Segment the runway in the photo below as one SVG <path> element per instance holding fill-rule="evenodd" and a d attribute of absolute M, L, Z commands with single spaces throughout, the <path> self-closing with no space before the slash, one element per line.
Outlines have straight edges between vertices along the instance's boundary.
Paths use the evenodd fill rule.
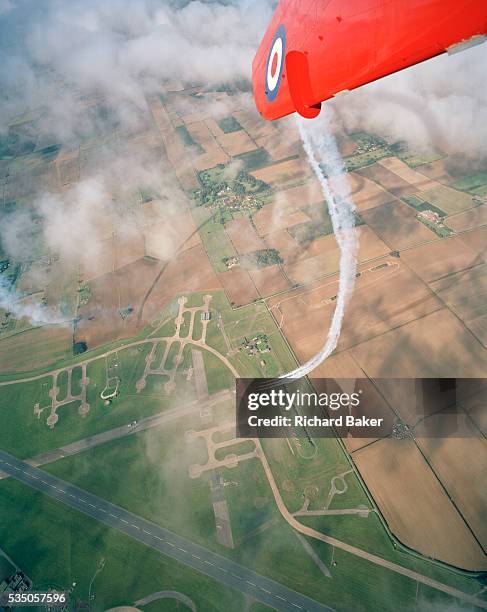
<path fill-rule="evenodd" d="M 26 485 L 51 497 L 115 529 L 188 566 L 213 578 L 227 586 L 240 591 L 277 610 L 285 612 L 305 611 L 310 612 L 333 612 L 333 610 L 317 602 L 220 555 L 177 535 L 166 529 L 148 521 L 77 487 L 28 464 L 0 450 L 0 469 Z"/>
<path fill-rule="evenodd" d="M 225 400 L 232 400 L 233 394 L 228 390 L 223 390 L 214 394 L 205 401 L 194 400 L 170 410 L 143 418 L 139 420 L 99 433 L 36 456 L 24 460 L 27 464 L 37 467 L 51 463 L 63 458 L 75 455 L 91 448 L 156 427 L 189 415 L 198 414 L 218 403 Z M 0 470 L 0 480 L 7 478 L 9 474 Z"/>

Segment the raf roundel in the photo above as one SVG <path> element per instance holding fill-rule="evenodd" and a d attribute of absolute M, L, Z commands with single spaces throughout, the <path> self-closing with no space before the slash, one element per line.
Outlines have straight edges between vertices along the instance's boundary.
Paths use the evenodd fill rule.
<path fill-rule="evenodd" d="M 269 53 L 266 67 L 265 82 L 266 84 L 265 91 L 268 101 L 272 102 L 276 97 L 279 90 L 284 64 L 286 40 L 285 28 L 282 24 L 277 31 L 272 42 Z"/>

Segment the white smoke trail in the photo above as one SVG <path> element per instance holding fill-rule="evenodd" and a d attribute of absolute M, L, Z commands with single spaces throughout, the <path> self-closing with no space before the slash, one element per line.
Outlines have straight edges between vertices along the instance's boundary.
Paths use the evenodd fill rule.
<path fill-rule="evenodd" d="M 10 289 L 0 275 L 0 308 L 13 314 L 17 320 L 26 318 L 34 325 L 43 325 L 66 324 L 71 322 L 57 316 L 50 310 L 46 307 L 30 302 L 22 302 L 22 296 L 15 291 Z"/>
<path fill-rule="evenodd" d="M 312 122 L 299 118 L 299 129 L 305 151 L 311 166 L 320 182 L 328 207 L 334 232 L 340 251 L 339 278 L 339 289 L 333 316 L 326 341 L 322 348 L 315 356 L 298 368 L 280 377 L 282 378 L 299 378 L 308 374 L 324 361 L 336 348 L 340 334 L 346 306 L 353 292 L 356 277 L 358 242 L 358 237 L 355 228 L 354 206 L 340 153 L 335 139 L 330 129 L 330 122 L 326 108 L 322 108 L 320 119 Z"/>

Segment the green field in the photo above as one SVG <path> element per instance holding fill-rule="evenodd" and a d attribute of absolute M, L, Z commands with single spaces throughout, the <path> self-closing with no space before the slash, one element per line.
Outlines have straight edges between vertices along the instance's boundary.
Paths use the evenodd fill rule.
<path fill-rule="evenodd" d="M 238 468 L 219 468 L 218 473 L 225 481 L 237 484 L 229 484 L 225 489 L 226 498 L 229 508 L 234 541 L 239 545 L 245 543 L 256 531 L 267 525 L 271 526 L 278 523 L 280 519 L 260 461 L 256 459 L 252 459 L 239 463 Z"/>
<path fill-rule="evenodd" d="M 208 473 L 197 479 L 190 479 L 186 471 L 192 462 L 203 463 L 206 457 L 203 441 L 198 438 L 188 443 L 184 439 L 184 431 L 195 426 L 187 418 L 169 426 L 138 434 L 122 441 L 116 441 L 74 457 L 61 460 L 48 467 L 48 471 L 75 483 L 128 509 L 235 560 L 339 610 L 410 610 L 416 589 L 413 581 L 344 552 L 313 539 L 307 540 L 332 571 L 333 580 L 325 579 L 286 523 L 281 519 L 259 462 L 255 459 L 242 463 L 236 468 L 223 468 L 218 471 L 228 483 L 225 490 L 236 547 L 235 551 L 221 548 L 216 541 Z M 437 570 L 429 563 L 417 560 L 395 550 L 377 519 L 372 515 L 367 519 L 345 517 L 325 517 L 322 530 L 371 548 L 384 556 L 434 575 L 457 586 L 477 588 L 478 584 L 456 576 L 444 570 Z M 364 608 L 356 608 L 356 601 L 363 602 Z M 337 565 L 331 565 L 332 554 Z M 332 460 L 328 453 L 326 461 Z"/>
<path fill-rule="evenodd" d="M 15 570 L 15 568 L 1 553 L 0 555 L 0 583 L 6 578 L 7 578 L 13 574 Z"/>
<path fill-rule="evenodd" d="M 255 602 L 251 605 L 250 610 L 250 612 L 271 612 L 273 609 L 259 602 Z"/>
<path fill-rule="evenodd" d="M 222 273 L 228 270 L 223 259 L 234 257 L 238 255 L 233 245 L 224 230 L 224 225 L 210 218 L 200 229 L 200 235 L 209 259 L 216 273 Z M 198 213 L 201 209 L 193 209 L 193 213 L 196 223 L 200 214 Z"/>
<path fill-rule="evenodd" d="M 265 148 L 259 148 L 236 156 L 232 159 L 243 161 L 245 170 L 249 172 L 256 170 L 271 164 L 272 162 L 270 156 Z"/>
<path fill-rule="evenodd" d="M 170 315 L 167 317 L 163 317 L 162 320 L 165 321 L 157 333 L 158 336 L 167 337 L 173 337 L 176 331 L 175 317 Z"/>
<path fill-rule="evenodd" d="M 402 141 L 391 144 L 390 147 L 392 153 L 412 168 L 415 168 L 424 164 L 433 162 L 443 158 L 444 155 L 434 152 L 430 152 L 420 153 L 410 149 L 405 142 Z"/>
<path fill-rule="evenodd" d="M 295 225 L 291 227 L 286 231 L 301 245 L 305 245 L 321 236 L 328 235 L 333 233 L 333 228 L 331 220 L 327 214 L 328 218 L 326 221 L 318 223 L 311 221 Z"/>
<path fill-rule="evenodd" d="M 250 440 L 245 440 L 240 442 L 220 448 L 216 449 L 215 454 L 215 458 L 220 461 L 224 459 L 227 456 L 232 454 L 237 455 L 241 455 L 253 452 L 255 448 L 255 444 Z"/>
<path fill-rule="evenodd" d="M 182 360 L 178 367 L 177 376 L 184 374 L 192 364 L 192 346 L 189 344 L 184 347 L 182 355 Z"/>
<path fill-rule="evenodd" d="M 263 354 L 262 358 L 269 361 L 269 376 L 284 373 L 294 368 L 296 363 L 283 337 L 266 307 L 263 303 L 250 304 L 233 311 L 223 292 L 214 294 L 210 307 L 213 315 L 207 327 L 207 344 L 226 356 L 228 349 L 223 335 L 218 323 L 218 314 L 222 319 L 224 329 L 232 348 L 237 349 L 244 337 L 263 332 L 268 337 L 272 352 Z M 238 351 L 228 357 L 241 376 L 253 377 L 265 374 L 256 357 L 251 357 L 243 351 Z"/>
<path fill-rule="evenodd" d="M 34 139 L 22 133 L 21 130 L 10 127 L 8 131 L 0 136 L 0 159 L 13 158 L 31 153 L 35 149 L 36 143 Z"/>
<path fill-rule="evenodd" d="M 218 120 L 218 124 L 222 131 L 227 134 L 239 131 L 243 129 L 239 122 L 232 116 L 229 116 Z"/>
<path fill-rule="evenodd" d="M 486 186 L 487 184 L 487 169 L 470 175 L 454 182 L 450 185 L 454 188 L 474 194 L 478 194 L 478 190 Z"/>
<path fill-rule="evenodd" d="M 43 158 L 47 158 L 50 162 L 51 161 L 56 158 L 58 154 L 61 149 L 61 145 L 59 144 L 53 144 L 38 150 L 39 151 L 35 151 L 40 154 Z"/>
<path fill-rule="evenodd" d="M 79 395 L 81 392 L 81 390 L 82 368 L 78 366 L 72 370 L 71 387 L 72 393 L 74 396 Z"/>
<path fill-rule="evenodd" d="M 87 607 L 89 585 L 101 560 L 105 560 L 105 566 L 93 582 L 91 593 L 95 596 L 91 604 L 93 610 L 100 611 L 122 605 L 131 605 L 137 600 L 159 591 L 170 590 L 181 592 L 191 598 L 199 610 L 210 612 L 216 610 L 239 612 L 243 609 L 244 599 L 241 593 L 225 587 L 212 579 L 185 566 L 141 544 L 125 535 L 109 529 L 91 519 L 12 480 L 0 482 L 0 523 L 2 527 L 2 546 L 16 562 L 34 581 L 34 589 L 39 590 L 54 587 L 64 590 L 72 590 L 72 600 Z M 161 608 L 161 601 L 157 610 L 172 608 Z"/>
<path fill-rule="evenodd" d="M 53 326 L 44 326 L 42 327 L 28 328 L 0 339 L 0 374 L 8 374 L 18 372 L 27 372 L 43 367 L 53 366 L 73 355 L 72 332 L 69 327 Z"/>
<path fill-rule="evenodd" d="M 186 126 L 182 125 L 175 128 L 175 131 L 181 139 L 185 146 L 191 147 L 195 147 L 195 152 L 199 155 L 206 153 L 204 149 L 200 144 L 195 141 L 188 130 Z"/>
<path fill-rule="evenodd" d="M 189 333 L 190 324 L 191 318 L 191 313 L 186 311 L 183 315 L 183 319 L 180 328 L 179 334 L 181 338 L 187 338 Z"/>
<path fill-rule="evenodd" d="M 426 201 L 420 197 L 416 195 L 408 196 L 402 198 L 403 201 L 416 210 L 420 212 L 428 210 L 431 210 L 436 213 L 442 218 L 444 218 L 447 216 L 444 211 L 436 207 L 432 204 Z"/>
<path fill-rule="evenodd" d="M 57 382 L 58 392 L 56 398 L 59 401 L 64 401 L 68 393 L 68 371 L 64 370 L 60 372 L 57 378 Z"/>
<path fill-rule="evenodd" d="M 162 362 L 166 347 L 166 341 L 161 341 L 156 343 L 156 349 L 153 355 L 153 359 L 150 365 L 151 368 L 154 369 L 161 367 L 164 365 Z"/>
<path fill-rule="evenodd" d="M 233 388 L 235 383 L 235 379 L 233 375 L 220 359 L 208 351 L 203 351 L 203 357 L 209 393 L 213 394 L 224 389 Z"/>
<path fill-rule="evenodd" d="M 39 402 L 42 407 L 48 404 L 48 393 L 51 379 L 46 377 L 37 381 L 15 384 L 0 388 L 0 416 L 2 423 L 0 430 L 0 448 L 10 452 L 21 458 L 29 457 L 100 432 L 164 410 L 172 406 L 175 399 L 161 393 L 150 393 L 150 382 L 160 383 L 160 377 L 148 377 L 146 389 L 138 396 L 135 391 L 135 383 L 142 374 L 145 364 L 145 357 L 152 345 L 148 344 L 118 351 L 120 365 L 117 374 L 121 380 L 119 396 L 107 408 L 99 395 L 106 385 L 106 366 L 105 359 L 101 358 L 88 364 L 87 373 L 90 380 L 87 390 L 87 400 L 90 405 L 90 411 L 85 417 L 81 417 L 78 412 L 79 401 L 59 408 L 59 421 L 52 430 L 46 424 L 47 412 L 42 413 L 40 420 L 34 413 L 34 403 Z M 185 400 L 183 387 L 181 401 Z"/>
<path fill-rule="evenodd" d="M 487 196 L 487 184 L 486 184 L 476 188 L 471 191 L 472 194 L 478 196 L 483 197 Z"/>
<path fill-rule="evenodd" d="M 214 540 L 215 524 L 212 508 L 208 473 L 197 479 L 190 479 L 188 475 L 189 466 L 194 463 L 203 464 L 207 461 L 206 445 L 200 437 L 186 444 L 184 437 L 184 432 L 195 428 L 195 419 L 185 418 L 167 423 L 162 427 L 143 432 L 93 448 L 83 453 L 46 466 L 46 470 L 64 479 L 71 480 L 86 489 L 140 515 L 149 520 L 167 527 L 177 533 L 205 545 Z"/>
<path fill-rule="evenodd" d="M 180 342 L 174 341 L 171 345 L 168 353 L 166 358 L 166 362 L 164 366 L 166 370 L 172 370 L 176 364 L 175 365 L 175 360 L 179 351 L 180 347 Z"/>
<path fill-rule="evenodd" d="M 365 132 L 355 132 L 350 134 L 350 138 L 356 142 L 359 148 L 353 155 L 345 157 L 344 160 L 345 169 L 349 172 L 365 166 L 370 165 L 381 159 L 392 155 L 392 152 L 388 144 L 381 138 Z"/>
<path fill-rule="evenodd" d="M 203 292 L 197 292 L 191 293 L 186 295 L 187 300 L 185 304 L 186 308 L 203 307 L 204 303 L 203 298 L 208 292 L 201 291 Z"/>
<path fill-rule="evenodd" d="M 202 336 L 203 328 L 203 326 L 201 316 L 201 312 L 196 312 L 194 320 L 192 338 L 195 340 L 200 340 Z"/>
<path fill-rule="evenodd" d="M 303 503 L 303 494 L 308 487 L 316 487 L 317 491 L 309 509 L 317 509 L 324 506 L 327 500 L 332 478 L 337 475 L 350 470 L 350 465 L 344 453 L 335 438 L 320 438 L 313 441 L 313 452 L 303 452 L 287 439 L 266 439 L 261 441 L 277 482 L 281 484 L 281 494 L 288 508 L 292 512 L 299 510 Z M 362 491 L 359 496 L 355 491 L 348 507 L 354 507 L 359 504 L 369 506 L 367 498 Z M 349 493 L 348 492 L 340 496 L 343 503 L 347 504 Z"/>

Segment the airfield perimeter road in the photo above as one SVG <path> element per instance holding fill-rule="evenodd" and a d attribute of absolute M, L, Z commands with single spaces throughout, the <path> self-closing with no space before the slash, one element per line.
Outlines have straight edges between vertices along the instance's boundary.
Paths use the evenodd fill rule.
<path fill-rule="evenodd" d="M 123 425 L 83 439 L 25 460 L 30 465 L 37 467 L 51 463 L 63 458 L 71 456 L 105 443 L 157 427 L 182 417 L 198 413 L 220 402 L 234 398 L 234 394 L 229 390 L 223 390 L 212 395 L 206 401 L 195 400 L 159 414 L 152 415 L 138 420 L 135 425 L 129 424 Z M 7 473 L 0 471 L 0 480 L 9 477 Z"/>
<path fill-rule="evenodd" d="M 215 579 L 225 585 L 240 591 L 277 610 L 285 612 L 295 612 L 299 610 L 311 612 L 333 612 L 331 608 L 325 606 L 214 552 L 181 537 L 168 530 L 146 520 L 26 463 L 0 450 L 0 469 L 26 485 L 84 513 L 109 526 L 186 565 Z"/>

